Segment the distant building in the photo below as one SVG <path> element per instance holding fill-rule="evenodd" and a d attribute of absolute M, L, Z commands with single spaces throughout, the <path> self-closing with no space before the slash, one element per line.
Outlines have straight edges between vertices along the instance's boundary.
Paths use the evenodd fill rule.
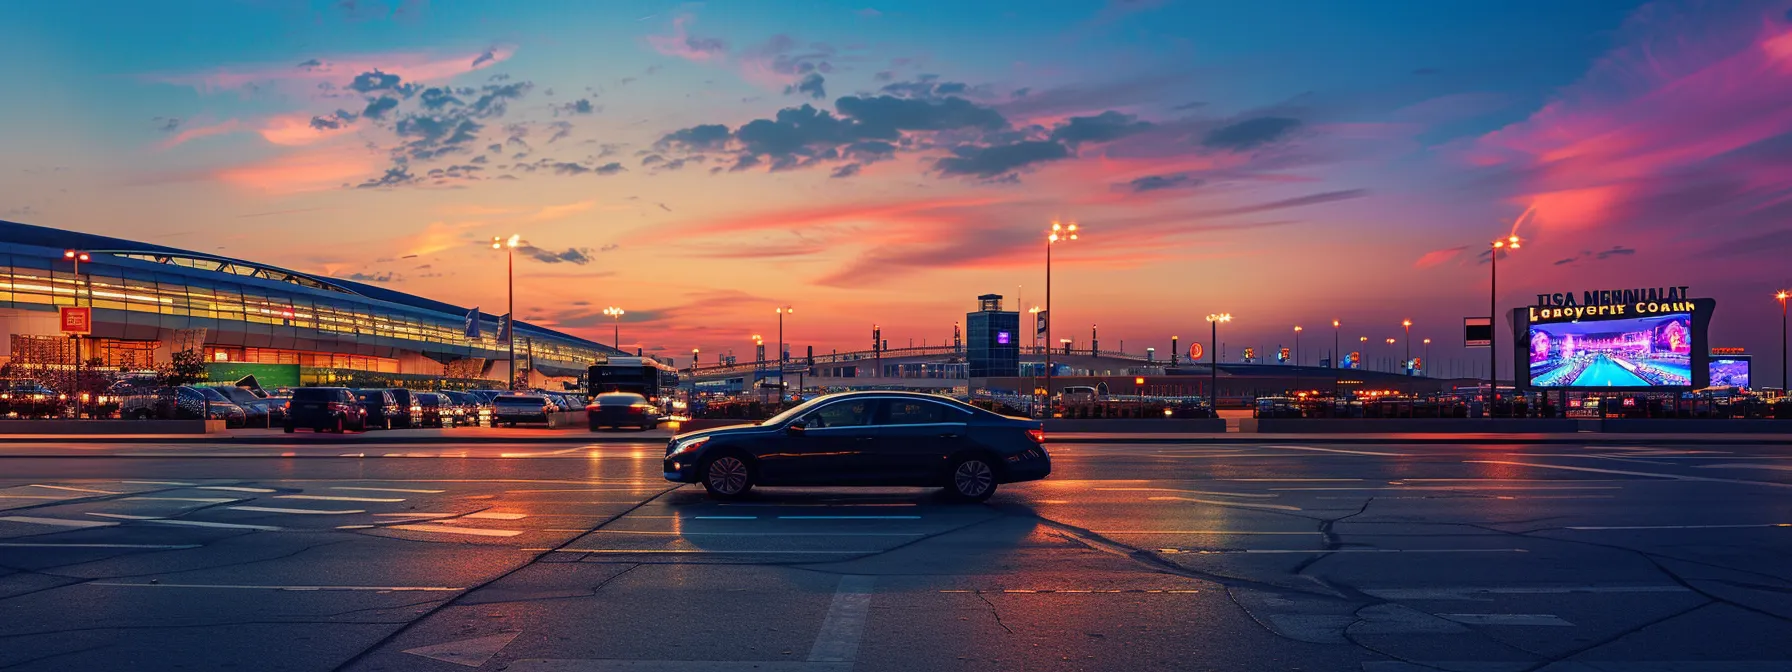
<path fill-rule="evenodd" d="M 1019 376 L 1019 312 L 1002 310 L 1002 295 L 987 294 L 978 297 L 978 311 L 966 314 L 966 358 L 969 378 Z"/>

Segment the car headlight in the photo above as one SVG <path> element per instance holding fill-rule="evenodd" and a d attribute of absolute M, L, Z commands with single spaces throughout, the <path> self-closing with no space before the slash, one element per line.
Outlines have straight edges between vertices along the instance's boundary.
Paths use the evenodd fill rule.
<path fill-rule="evenodd" d="M 699 448 L 710 441 L 710 437 L 701 437 L 699 438 L 689 439 L 676 443 L 672 452 L 668 453 L 668 457 L 689 453 Z"/>

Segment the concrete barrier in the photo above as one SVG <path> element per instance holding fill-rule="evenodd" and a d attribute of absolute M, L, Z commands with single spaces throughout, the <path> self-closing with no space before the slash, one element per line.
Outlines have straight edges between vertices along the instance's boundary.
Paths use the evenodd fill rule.
<path fill-rule="evenodd" d="M 45 419 L 41 420 L 0 420 L 0 435 L 38 434 L 101 435 L 198 435 L 222 433 L 226 431 L 225 422 L 221 420 L 95 420 Z"/>
<path fill-rule="evenodd" d="M 1053 419 L 1044 421 L 1044 428 L 1049 435 L 1053 433 L 1223 433 L 1227 431 L 1226 420 L 1222 418 L 1188 419 Z"/>
<path fill-rule="evenodd" d="M 570 429 L 574 428 L 583 429 L 588 429 L 587 413 L 582 410 L 577 411 L 563 411 L 548 414 L 548 421 L 547 425 L 549 429 Z"/>
<path fill-rule="evenodd" d="M 1572 433 L 1584 431 L 1599 432 L 1598 421 L 1584 421 L 1571 419 L 1470 418 L 1244 418 L 1239 421 L 1240 433 L 1525 433 Z"/>

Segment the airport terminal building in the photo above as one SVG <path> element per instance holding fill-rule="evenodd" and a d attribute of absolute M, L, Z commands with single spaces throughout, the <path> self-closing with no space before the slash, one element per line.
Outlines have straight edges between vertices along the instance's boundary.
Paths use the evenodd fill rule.
<path fill-rule="evenodd" d="M 217 377 L 221 370 L 253 371 L 271 366 L 296 374 L 296 384 L 327 384 L 376 373 L 393 380 L 454 379 L 504 381 L 508 368 L 509 346 L 499 338 L 499 316 L 479 312 L 477 336 L 468 336 L 469 309 L 366 284 L 286 270 L 266 264 L 95 235 L 0 221 L 0 331 L 0 362 L 16 372 L 98 359 L 104 366 L 138 370 L 169 361 L 174 351 L 199 349 Z M 531 381 L 580 377 L 590 365 L 618 350 L 591 341 L 518 321 L 515 334 L 518 368 L 529 372 Z M 67 334 L 58 310 L 65 306 L 91 307 L 89 333 L 77 340 Z M 64 254 L 71 250 L 88 255 L 78 266 Z"/>

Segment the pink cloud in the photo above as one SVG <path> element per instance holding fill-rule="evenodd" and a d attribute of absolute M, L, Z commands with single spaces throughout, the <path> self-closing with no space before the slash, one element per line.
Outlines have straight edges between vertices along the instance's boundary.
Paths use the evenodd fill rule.
<path fill-rule="evenodd" d="M 310 94 L 316 92 L 316 84 L 345 85 L 357 75 L 374 70 L 397 75 L 405 81 L 425 82 L 445 79 L 486 68 L 509 59 L 517 51 L 511 46 L 498 46 L 478 51 L 447 54 L 420 52 L 399 52 L 355 55 L 325 59 L 313 59 L 302 64 L 263 64 L 221 67 L 200 72 L 150 74 L 146 78 L 153 81 L 192 87 L 206 93 L 239 89 L 251 85 L 295 86 L 295 92 Z"/>
<path fill-rule="evenodd" d="M 225 168 L 212 173 L 214 178 L 236 187 L 275 194 L 287 194 L 335 188 L 346 182 L 361 178 L 377 169 L 380 165 L 378 156 L 356 148 L 343 147 L 322 149 L 283 155 L 264 161 Z"/>
<path fill-rule="evenodd" d="M 244 124 L 234 118 L 219 123 L 203 126 L 191 126 L 182 130 L 176 135 L 157 144 L 160 149 L 168 149 L 196 139 L 237 132 L 245 129 Z"/>
<path fill-rule="evenodd" d="M 703 38 L 690 35 L 686 27 L 694 18 L 688 14 L 681 14 L 673 18 L 673 33 L 669 35 L 650 35 L 646 39 L 650 46 L 660 54 L 677 57 L 696 62 L 718 62 L 726 58 L 726 44 L 718 38 Z"/>
<path fill-rule="evenodd" d="M 1414 263 L 1414 267 L 1421 269 L 1437 266 L 1458 258 L 1467 250 L 1469 246 L 1461 246 L 1452 248 L 1430 251 L 1423 255 Z"/>

